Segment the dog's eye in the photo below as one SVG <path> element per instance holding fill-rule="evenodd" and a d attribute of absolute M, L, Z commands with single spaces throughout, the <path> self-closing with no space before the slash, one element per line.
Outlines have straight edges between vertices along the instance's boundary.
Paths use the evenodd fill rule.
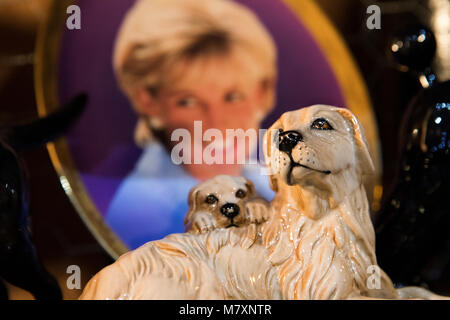
<path fill-rule="evenodd" d="M 216 203 L 218 202 L 218 198 L 215 195 L 211 194 L 207 196 L 205 200 L 206 203 L 211 204 L 211 205 Z"/>
<path fill-rule="evenodd" d="M 328 121 L 323 118 L 319 118 L 319 119 L 314 120 L 312 124 L 311 123 L 311 127 L 312 129 L 321 130 L 333 130 L 333 128 L 329 123 Z"/>
<path fill-rule="evenodd" d="M 238 189 L 236 192 L 236 194 L 235 194 L 237 198 L 244 198 L 246 196 L 246 192 L 242 189 Z"/>

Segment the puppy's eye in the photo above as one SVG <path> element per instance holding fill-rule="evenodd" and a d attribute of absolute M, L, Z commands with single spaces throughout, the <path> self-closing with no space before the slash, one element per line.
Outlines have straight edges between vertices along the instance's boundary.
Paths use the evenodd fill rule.
<path fill-rule="evenodd" d="M 216 203 L 218 202 L 218 198 L 215 195 L 211 194 L 206 197 L 205 201 L 207 204 L 211 204 L 211 205 Z"/>
<path fill-rule="evenodd" d="M 242 189 L 238 189 L 235 195 L 236 195 L 237 198 L 244 198 L 246 195 L 246 191 Z"/>
<path fill-rule="evenodd" d="M 314 120 L 312 124 L 311 123 L 311 127 L 312 129 L 321 130 L 333 130 L 333 128 L 329 123 L 328 121 L 323 118 L 319 118 L 315 120 Z"/>

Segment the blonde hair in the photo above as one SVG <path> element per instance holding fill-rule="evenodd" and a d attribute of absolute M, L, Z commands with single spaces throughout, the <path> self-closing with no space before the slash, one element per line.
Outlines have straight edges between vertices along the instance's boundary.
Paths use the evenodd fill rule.
<path fill-rule="evenodd" d="M 121 26 L 116 40 L 113 61 L 114 70 L 120 87 L 127 96 L 138 113 L 142 114 L 140 107 L 135 100 L 135 88 L 142 86 L 152 90 L 158 90 L 166 83 L 165 79 L 168 75 L 168 69 L 180 60 L 200 58 L 213 54 L 226 54 L 232 52 L 239 52 L 244 55 L 246 59 L 245 63 L 253 72 L 259 81 L 268 85 L 266 97 L 263 108 L 266 113 L 273 107 L 275 98 L 276 62 L 276 48 L 270 35 L 252 11 L 242 5 L 228 0 L 138 0 L 128 12 Z M 149 139 L 150 126 L 146 119 L 141 119 L 136 129 L 135 138 L 139 145 Z"/>

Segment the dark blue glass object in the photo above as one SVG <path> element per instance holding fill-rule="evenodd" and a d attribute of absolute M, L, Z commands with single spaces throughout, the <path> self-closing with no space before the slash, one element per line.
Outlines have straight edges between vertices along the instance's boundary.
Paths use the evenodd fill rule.
<path fill-rule="evenodd" d="M 407 70 L 417 77 L 424 89 L 410 102 L 401 124 L 399 124 L 400 134 L 397 175 L 392 186 L 386 188 L 381 209 L 376 216 L 376 250 L 378 262 L 397 286 L 414 285 L 429 287 L 436 291 L 449 286 L 435 286 L 437 282 L 445 281 L 443 274 L 450 269 L 450 126 L 450 81 L 440 83 L 430 67 L 436 48 L 433 33 L 423 26 L 409 26 L 395 36 L 389 46 L 393 58 L 401 70 Z M 440 292 L 448 295 L 448 291 Z"/>
<path fill-rule="evenodd" d="M 0 126 L 0 278 L 33 294 L 36 299 L 45 300 L 62 299 L 62 294 L 57 282 L 45 269 L 38 259 L 35 248 L 30 238 L 28 215 L 28 188 L 24 165 L 16 153 L 25 148 L 42 145 L 63 134 L 68 128 L 79 116 L 84 108 L 86 101 L 86 97 L 82 95 L 76 98 L 68 105 L 52 115 L 29 124 L 17 126 Z M 0 282 L 0 298 L 7 299 L 8 295 L 4 284 Z"/>

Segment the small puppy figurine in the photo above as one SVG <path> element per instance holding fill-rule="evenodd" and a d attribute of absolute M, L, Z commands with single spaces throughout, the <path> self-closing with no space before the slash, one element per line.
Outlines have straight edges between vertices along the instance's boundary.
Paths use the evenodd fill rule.
<path fill-rule="evenodd" d="M 256 195 L 253 183 L 247 179 L 242 177 L 234 177 L 226 175 L 219 175 L 198 185 L 191 190 L 188 197 L 189 209 L 185 219 L 186 232 L 195 234 L 204 233 L 219 228 L 239 227 L 253 223 L 258 224 L 265 222 L 268 218 L 268 209 L 269 205 L 267 201 Z"/>

